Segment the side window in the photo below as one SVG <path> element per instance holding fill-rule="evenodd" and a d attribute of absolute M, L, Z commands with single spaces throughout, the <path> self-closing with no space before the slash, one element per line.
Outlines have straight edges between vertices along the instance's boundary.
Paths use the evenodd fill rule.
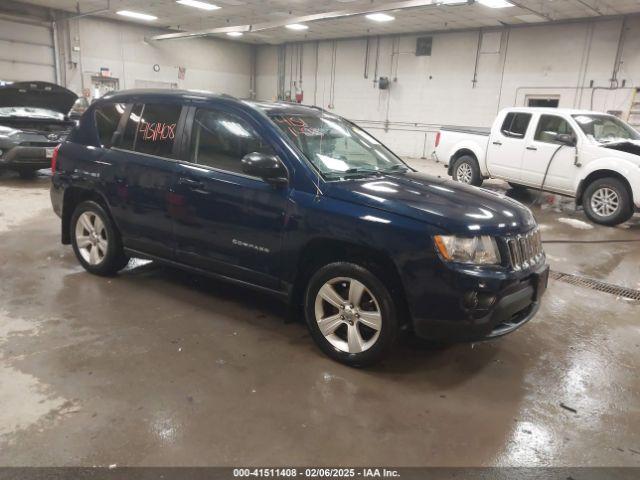
<path fill-rule="evenodd" d="M 96 126 L 101 145 L 105 148 L 110 148 L 112 144 L 114 134 L 117 129 L 121 117 L 125 110 L 125 104 L 106 104 L 100 106 L 95 109 L 95 116 Z"/>
<path fill-rule="evenodd" d="M 531 119 L 531 114 L 511 112 L 506 116 L 502 126 L 501 131 L 505 136 L 509 137 L 522 139 L 525 135 Z"/>
<path fill-rule="evenodd" d="M 128 150 L 134 150 L 135 148 L 136 137 L 142 114 L 143 105 L 139 104 L 135 104 L 132 108 L 126 123 L 121 140 L 116 144 L 121 148 Z"/>
<path fill-rule="evenodd" d="M 572 135 L 574 134 L 573 130 L 566 120 L 561 117 L 552 115 L 542 115 L 539 120 L 534 139 L 537 141 L 548 143 L 557 143 L 556 138 L 556 134 L 568 134 Z"/>
<path fill-rule="evenodd" d="M 135 151 L 145 154 L 173 158 L 173 148 L 176 136 L 176 130 L 182 107 L 180 105 L 146 104 L 143 109 L 141 118 L 139 120 L 137 132 L 137 137 L 135 141 Z"/>
<path fill-rule="evenodd" d="M 510 136 L 510 133 L 511 125 L 515 116 L 515 113 L 511 112 L 506 115 L 505 119 L 501 128 L 501 132 L 506 136 Z"/>
<path fill-rule="evenodd" d="M 211 167 L 230 172 L 241 173 L 241 160 L 245 155 L 255 152 L 274 154 L 273 150 L 247 122 L 231 114 L 209 110 L 197 110 L 195 117 L 192 132 L 190 162 Z"/>

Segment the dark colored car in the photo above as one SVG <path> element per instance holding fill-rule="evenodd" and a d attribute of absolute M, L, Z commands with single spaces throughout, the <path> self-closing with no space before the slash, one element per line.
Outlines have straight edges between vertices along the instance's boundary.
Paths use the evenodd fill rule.
<path fill-rule="evenodd" d="M 172 91 L 131 91 L 111 94 L 92 104 L 54 158 L 51 194 L 54 210 L 62 218 L 62 243 L 72 245 L 81 264 L 91 273 L 110 276 L 125 266 L 130 256 L 148 258 L 272 293 L 303 307 L 311 334 L 324 353 L 347 364 L 359 366 L 378 361 L 393 344 L 400 330 L 411 330 L 420 337 L 438 341 L 480 340 L 507 334 L 528 321 L 537 311 L 549 276 L 538 230 L 531 212 L 521 204 L 496 193 L 415 172 L 368 133 L 344 119 L 315 108 L 283 103 L 257 103 L 204 93 Z"/>
<path fill-rule="evenodd" d="M 32 177 L 37 170 L 49 167 L 54 148 L 63 141 L 75 123 L 67 118 L 67 114 L 78 97 L 75 93 L 57 85 L 45 82 L 19 82 L 0 87 L 0 170 L 16 170 L 23 177 Z"/>

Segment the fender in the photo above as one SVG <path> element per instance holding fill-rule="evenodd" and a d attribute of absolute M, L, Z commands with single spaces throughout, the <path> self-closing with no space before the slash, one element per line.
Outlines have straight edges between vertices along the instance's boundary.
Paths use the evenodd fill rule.
<path fill-rule="evenodd" d="M 481 172 L 483 176 L 488 176 L 488 172 L 485 165 L 485 148 L 480 145 L 476 142 L 466 139 L 468 140 L 463 140 L 456 143 L 450 149 L 446 157 L 448 164 L 448 171 L 449 175 L 452 175 L 452 170 L 453 164 L 452 159 L 462 150 L 468 150 L 472 152 L 476 158 Z M 489 137 L 487 137 L 487 142 L 489 141 Z"/>
<path fill-rule="evenodd" d="M 631 188 L 633 201 L 636 207 L 640 208 L 640 165 L 628 160 L 614 157 L 605 157 L 590 161 L 579 172 L 579 174 L 574 181 L 574 190 L 576 193 L 576 200 L 579 204 L 583 192 L 586 186 L 585 180 L 590 176 L 599 172 L 613 172 L 626 179 Z"/>

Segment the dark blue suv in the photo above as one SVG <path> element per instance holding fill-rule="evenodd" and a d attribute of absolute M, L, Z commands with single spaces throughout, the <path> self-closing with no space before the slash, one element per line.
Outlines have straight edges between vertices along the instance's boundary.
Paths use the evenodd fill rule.
<path fill-rule="evenodd" d="M 345 119 L 316 108 L 284 103 L 259 103 L 200 92 L 147 90 L 115 92 L 92 104 L 54 158 L 51 196 L 54 210 L 62 219 L 62 243 L 72 245 L 79 261 L 91 273 L 110 276 L 124 267 L 131 256 L 151 259 L 275 294 L 303 308 L 312 336 L 324 353 L 348 365 L 363 366 L 378 360 L 389 350 L 401 330 L 409 330 L 423 338 L 436 341 L 471 341 L 500 336 L 518 328 L 535 314 L 547 284 L 548 272 L 537 226 L 530 210 L 513 200 L 492 192 L 415 172 L 372 136 Z"/>

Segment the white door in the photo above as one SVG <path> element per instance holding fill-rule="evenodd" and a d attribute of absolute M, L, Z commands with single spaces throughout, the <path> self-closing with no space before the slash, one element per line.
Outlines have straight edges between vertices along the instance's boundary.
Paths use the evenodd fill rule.
<path fill-rule="evenodd" d="M 50 27 L 21 22 L 17 20 L 0 19 L 0 80 L 7 81 L 43 81 L 56 83 L 56 72 L 52 31 Z"/>
<path fill-rule="evenodd" d="M 521 165 L 525 144 L 525 136 L 531 120 L 532 115 L 529 113 L 515 112 L 509 112 L 505 117 L 500 129 L 494 128 L 490 137 L 487 152 L 487 167 L 491 176 L 515 182 L 517 183 L 520 179 L 521 171 Z"/>
<path fill-rule="evenodd" d="M 526 145 L 522 165 L 522 183 L 533 187 L 566 193 L 573 193 L 573 181 L 575 177 L 577 168 L 575 165 L 576 147 L 564 145 L 555 139 L 558 134 L 571 135 L 575 140 L 577 137 L 574 130 L 567 120 L 557 115 L 545 115 L 539 116 L 536 126 L 526 138 Z"/>

